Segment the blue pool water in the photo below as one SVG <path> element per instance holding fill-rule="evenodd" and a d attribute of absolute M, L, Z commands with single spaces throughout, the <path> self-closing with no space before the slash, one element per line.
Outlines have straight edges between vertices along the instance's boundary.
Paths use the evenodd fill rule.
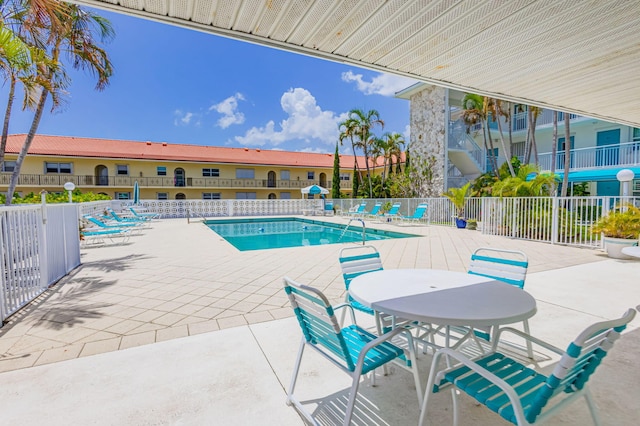
<path fill-rule="evenodd" d="M 256 250 L 314 245 L 331 244 L 362 241 L 362 228 L 354 224 L 342 235 L 346 224 L 335 224 L 311 220 L 295 218 L 274 218 L 272 219 L 235 219 L 213 220 L 205 222 L 207 226 L 234 246 L 241 251 Z M 366 241 L 380 240 L 398 238 L 414 237 L 415 235 L 372 229 L 366 229 Z"/>

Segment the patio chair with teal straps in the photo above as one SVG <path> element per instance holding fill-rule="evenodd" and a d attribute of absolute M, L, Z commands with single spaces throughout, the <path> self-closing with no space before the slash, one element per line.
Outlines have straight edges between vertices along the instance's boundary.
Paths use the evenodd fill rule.
<path fill-rule="evenodd" d="M 109 215 L 111 219 L 121 224 L 126 223 L 133 223 L 138 224 L 141 226 L 150 226 L 149 222 L 150 220 L 149 218 L 127 217 L 121 216 L 112 209 L 107 206 L 106 210 Z"/>
<path fill-rule="evenodd" d="M 383 221 L 389 221 L 389 222 L 394 218 L 400 218 L 399 211 L 401 207 L 401 203 L 394 203 L 388 211 L 384 213 L 378 215 L 378 218 Z"/>
<path fill-rule="evenodd" d="M 427 212 L 428 210 L 428 203 L 420 203 L 416 208 L 413 214 L 409 216 L 403 216 L 399 217 L 404 221 L 407 221 L 416 222 L 420 221 Z"/>
<path fill-rule="evenodd" d="M 354 324 L 343 328 L 339 326 L 335 313 L 337 309 L 352 309 L 346 304 L 333 307 L 319 290 L 295 282 L 285 276 L 284 288 L 297 318 L 303 334 L 295 364 L 291 382 L 287 397 L 287 404 L 292 404 L 313 424 L 319 424 L 295 396 L 294 392 L 304 350 L 308 345 L 340 369 L 352 377 L 352 384 L 348 394 L 348 402 L 345 408 L 344 426 L 350 424 L 361 376 L 389 363 L 395 361 L 402 367 L 412 371 L 415 383 L 418 399 L 422 401 L 422 391 L 410 331 L 400 327 L 381 336 L 377 336 Z M 404 333 L 410 343 L 407 351 L 391 343 L 391 338 Z"/>
<path fill-rule="evenodd" d="M 130 205 L 129 209 L 132 215 L 135 217 L 142 219 L 156 219 L 160 217 L 160 213 L 154 212 L 140 211 L 136 210 L 136 208 Z"/>
<path fill-rule="evenodd" d="M 481 276 L 504 282 L 518 287 L 522 289 L 524 287 L 528 266 L 528 257 L 524 252 L 516 250 L 511 250 L 482 247 L 477 249 L 472 253 L 470 266 L 468 272 L 469 274 Z M 476 328 L 474 331 L 475 335 L 488 341 L 490 340 L 491 328 Z M 524 333 L 530 334 L 530 330 L 528 320 L 523 320 Z M 527 342 L 527 350 L 529 358 L 533 358 L 533 353 L 530 342 Z"/>
<path fill-rule="evenodd" d="M 374 310 L 358 302 L 351 297 L 348 292 L 351 281 L 356 277 L 365 273 L 383 270 L 383 267 L 380 255 L 376 248 L 369 245 L 364 246 L 347 247 L 340 250 L 339 255 L 339 261 L 346 290 L 345 301 L 354 309 L 369 315 L 375 315 Z M 383 327 L 378 317 L 376 317 L 376 324 L 378 328 L 378 333 L 383 332 Z M 343 322 L 345 313 L 343 313 L 341 323 Z"/>
<path fill-rule="evenodd" d="M 454 403 L 453 421 L 457 424 L 456 388 L 465 393 L 515 425 L 527 425 L 540 423 L 581 396 L 585 398 L 595 425 L 600 424 L 596 406 L 587 385 L 590 378 L 636 313 L 635 309 L 629 309 L 623 316 L 617 319 L 595 323 L 587 328 L 563 351 L 551 345 L 512 328 L 504 328 L 499 331 L 498 336 L 505 332 L 513 333 L 561 356 L 560 360 L 549 376 L 540 373 L 501 353 L 496 350 L 499 339 L 494 340 L 492 351 L 475 359 L 469 359 L 461 353 L 450 348 L 440 349 L 434 356 L 420 416 L 419 425 L 427 418 L 427 411 L 430 395 L 452 386 L 451 393 Z M 442 356 L 452 367 L 438 371 Z"/>

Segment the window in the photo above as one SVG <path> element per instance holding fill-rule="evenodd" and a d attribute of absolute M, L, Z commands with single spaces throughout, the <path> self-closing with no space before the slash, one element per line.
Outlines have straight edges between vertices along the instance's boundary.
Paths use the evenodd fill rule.
<path fill-rule="evenodd" d="M 640 128 L 633 128 L 632 140 L 635 142 L 636 142 L 640 141 Z"/>
<path fill-rule="evenodd" d="M 157 200 L 167 200 L 169 199 L 168 194 L 167 192 L 160 192 L 158 193 L 157 194 Z"/>
<path fill-rule="evenodd" d="M 157 169 L 157 176 L 166 176 L 167 174 L 167 168 L 164 166 L 158 166 Z"/>
<path fill-rule="evenodd" d="M 203 168 L 202 171 L 202 176 L 205 177 L 219 177 L 219 169 L 215 168 Z"/>
<path fill-rule="evenodd" d="M 236 199 L 257 199 L 256 194 L 255 192 L 236 192 Z"/>
<path fill-rule="evenodd" d="M 281 192 L 280 194 L 280 198 L 283 199 L 291 199 L 291 193 L 289 192 Z"/>
<path fill-rule="evenodd" d="M 513 151 L 510 155 L 518 157 L 524 157 L 525 151 L 525 142 L 516 142 L 514 143 L 513 144 Z"/>
<path fill-rule="evenodd" d="M 128 165 L 116 165 L 116 174 L 119 175 L 129 175 L 129 172 Z"/>
<path fill-rule="evenodd" d="M 71 167 L 71 163 L 58 163 L 46 162 L 45 165 L 45 173 L 62 173 L 71 174 L 72 172 Z"/>
<path fill-rule="evenodd" d="M 16 161 L 4 161 L 2 164 L 2 172 L 13 172 L 16 165 Z"/>
<path fill-rule="evenodd" d="M 202 199 L 205 200 L 217 200 L 221 199 L 221 193 L 203 193 L 202 195 Z"/>
<path fill-rule="evenodd" d="M 288 170 L 281 170 L 280 175 L 280 179 L 283 180 L 290 180 L 290 171 Z"/>
<path fill-rule="evenodd" d="M 308 180 L 312 180 L 315 179 L 315 172 L 311 171 L 307 172 L 307 178 Z"/>
<path fill-rule="evenodd" d="M 131 199 L 131 197 L 130 192 L 116 192 L 115 194 L 115 198 L 118 200 L 127 200 Z"/>
<path fill-rule="evenodd" d="M 340 180 L 343 181 L 350 181 L 351 177 L 352 176 L 348 173 L 341 173 L 340 176 Z"/>
<path fill-rule="evenodd" d="M 255 173 L 254 169 L 236 169 L 236 179 L 254 179 L 255 177 Z"/>

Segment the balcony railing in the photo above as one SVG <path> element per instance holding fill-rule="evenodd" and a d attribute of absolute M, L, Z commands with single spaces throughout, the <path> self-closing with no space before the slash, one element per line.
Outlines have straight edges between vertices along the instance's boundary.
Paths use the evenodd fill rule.
<path fill-rule="evenodd" d="M 527 112 L 513 114 L 512 121 L 512 129 L 514 132 L 528 129 L 528 123 Z M 549 125 L 553 123 L 553 110 L 544 109 L 538 117 L 536 121 L 536 128 L 543 126 Z M 589 118 L 574 114 L 570 114 L 569 117 L 571 122 L 587 119 Z M 563 126 L 564 120 L 564 112 L 558 112 L 558 124 Z"/>
<path fill-rule="evenodd" d="M 329 181 L 321 183 L 317 180 L 280 180 L 258 179 L 234 179 L 203 177 L 147 177 L 113 176 L 70 175 L 62 174 L 20 174 L 18 186 L 53 187 L 61 187 L 67 182 L 72 182 L 78 187 L 98 187 L 131 188 L 137 181 L 140 187 L 154 187 L 159 188 L 180 187 L 203 188 L 249 188 L 300 189 L 312 185 L 318 185 L 327 188 L 331 188 L 333 182 Z M 9 185 L 11 173 L 0 173 L 0 185 Z M 340 181 L 341 189 L 351 189 L 352 181 Z"/>
<path fill-rule="evenodd" d="M 615 145 L 573 149 L 570 154 L 570 169 L 572 170 L 602 167 L 625 166 L 632 166 L 640 164 L 640 141 L 638 142 L 632 142 Z M 542 170 L 551 170 L 551 165 L 552 153 L 541 153 L 539 156 L 539 163 Z M 565 162 L 565 151 L 558 151 L 556 155 L 556 171 L 563 170 Z"/>

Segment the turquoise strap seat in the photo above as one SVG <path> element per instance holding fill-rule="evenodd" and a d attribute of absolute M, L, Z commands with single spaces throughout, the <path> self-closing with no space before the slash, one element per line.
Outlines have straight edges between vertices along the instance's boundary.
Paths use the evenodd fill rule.
<path fill-rule="evenodd" d="M 372 382 L 375 375 L 374 369 L 396 360 L 400 366 L 412 371 L 419 401 L 422 401 L 422 390 L 417 369 L 414 348 L 410 332 L 403 328 L 397 328 L 382 336 L 378 336 L 354 324 L 343 328 L 339 326 L 333 307 L 319 290 L 295 282 L 285 276 L 284 288 L 301 328 L 303 336 L 301 341 L 290 387 L 287 396 L 287 402 L 296 406 L 311 423 L 317 424 L 312 415 L 306 411 L 302 403 L 294 396 L 294 392 L 302 358 L 305 347 L 311 347 L 328 360 L 352 377 L 352 384 L 343 425 L 350 424 L 361 376 L 372 372 Z M 406 334 L 408 341 L 408 349 L 404 350 L 389 341 L 400 334 Z M 342 305 L 335 308 L 351 309 L 349 305 Z"/>
<path fill-rule="evenodd" d="M 587 386 L 589 380 L 629 322 L 634 318 L 636 311 L 630 308 L 623 316 L 615 320 L 599 322 L 588 327 L 563 351 L 547 343 L 512 328 L 502 328 L 493 344 L 491 352 L 474 359 L 470 359 L 460 352 L 449 348 L 439 350 L 434 356 L 422 408 L 419 425 L 423 424 L 426 416 L 430 395 L 453 386 L 452 397 L 456 398 L 455 388 L 462 391 L 508 421 L 517 425 L 526 425 L 542 422 L 579 397 L 584 396 L 595 424 L 600 424 L 596 407 Z M 512 333 L 561 356 L 551 374 L 546 375 L 497 350 L 500 336 L 504 332 Z M 442 357 L 447 358 L 447 365 L 453 366 L 438 372 Z M 457 414 L 454 410 L 454 424 L 457 420 Z M 454 409 L 457 405 L 454 400 Z"/>

